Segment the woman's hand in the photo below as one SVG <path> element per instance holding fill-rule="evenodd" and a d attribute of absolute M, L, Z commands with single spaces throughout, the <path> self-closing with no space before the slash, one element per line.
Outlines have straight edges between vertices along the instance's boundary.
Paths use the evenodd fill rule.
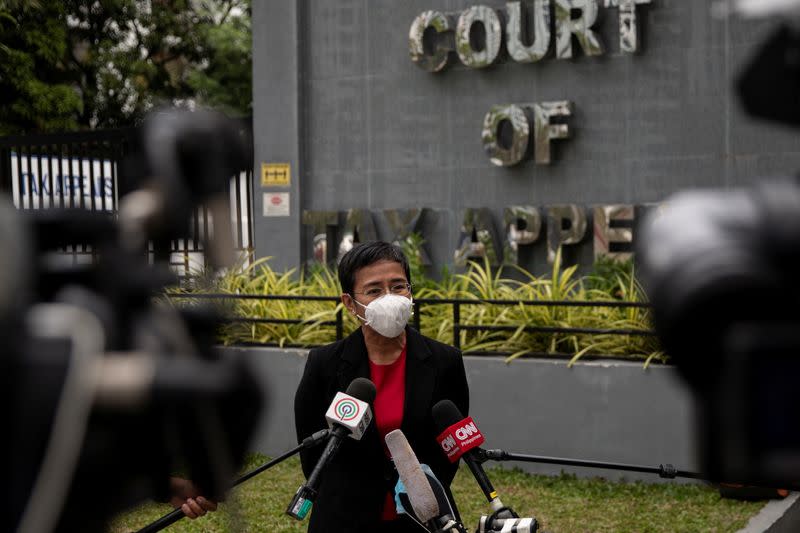
<path fill-rule="evenodd" d="M 176 508 L 181 508 L 185 515 L 192 519 L 203 516 L 209 511 L 216 511 L 217 507 L 217 503 L 207 499 L 199 494 L 197 489 L 191 481 L 182 478 L 172 477 L 170 480 L 170 488 L 172 496 L 169 503 Z"/>

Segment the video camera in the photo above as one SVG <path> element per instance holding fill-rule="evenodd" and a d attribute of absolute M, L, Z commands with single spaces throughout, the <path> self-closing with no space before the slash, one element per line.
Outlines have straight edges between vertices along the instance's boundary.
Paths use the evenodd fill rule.
<path fill-rule="evenodd" d="M 795 393 L 800 377 L 800 241 L 800 184 L 796 177 L 764 182 L 749 190 L 682 192 L 668 199 L 664 207 L 647 221 L 639 254 L 643 282 L 653 306 L 655 326 L 664 347 L 696 396 L 700 467 L 712 480 L 795 487 L 800 479 L 800 406 Z M 800 34 L 784 26 L 775 32 L 736 82 L 745 110 L 759 117 L 795 126 L 800 125 L 800 106 L 797 99 L 800 82 Z"/>
<path fill-rule="evenodd" d="M 160 302 L 159 295 L 178 280 L 168 267 L 168 241 L 188 237 L 203 240 L 203 249 L 213 266 L 223 266 L 232 259 L 228 190 L 230 177 L 249 164 L 249 147 L 234 121 L 210 111 L 180 112 L 172 110 L 152 113 L 140 127 L 138 144 L 120 171 L 120 206 L 117 214 L 71 209 L 16 210 L 7 199 L 0 204 L 0 247 L 5 251 L 0 260 L 0 374 L 5 378 L 0 394 L 7 409 L 0 481 L 0 506 L 4 520 L 19 532 L 106 531 L 108 518 L 145 498 L 169 499 L 169 475 L 181 470 L 208 498 L 221 499 L 238 471 L 261 407 L 263 397 L 244 361 L 230 356 L 220 357 L 212 348 L 221 316 L 214 309 L 197 307 L 184 311 Z M 75 244 L 91 245 L 96 260 L 90 265 L 68 265 L 54 260 L 58 249 Z M 200 204 L 212 211 L 214 235 L 191 235 L 190 217 Z M 153 243 L 155 260 L 148 257 L 148 243 Z"/>

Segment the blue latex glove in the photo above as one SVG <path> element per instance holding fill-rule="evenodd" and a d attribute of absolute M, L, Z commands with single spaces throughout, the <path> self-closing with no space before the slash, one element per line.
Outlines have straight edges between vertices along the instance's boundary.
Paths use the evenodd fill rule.
<path fill-rule="evenodd" d="M 413 515 L 413 510 L 407 511 L 406 510 L 400 499 L 400 494 L 408 494 L 402 480 L 398 478 L 394 491 L 394 499 L 396 507 L 396 512 L 399 514 Z M 434 478 L 436 477 L 430 467 L 426 464 L 420 464 L 420 465 L 424 473 Z"/>

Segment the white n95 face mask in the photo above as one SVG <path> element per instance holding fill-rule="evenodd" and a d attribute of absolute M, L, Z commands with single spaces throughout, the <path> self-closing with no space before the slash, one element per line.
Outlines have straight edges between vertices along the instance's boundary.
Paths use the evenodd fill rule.
<path fill-rule="evenodd" d="M 365 316 L 363 317 L 356 315 L 364 321 L 364 323 L 381 335 L 388 338 L 396 338 L 403 332 L 412 314 L 413 302 L 407 297 L 389 293 L 374 300 L 365 306 L 354 299 L 357 304 L 365 308 Z"/>

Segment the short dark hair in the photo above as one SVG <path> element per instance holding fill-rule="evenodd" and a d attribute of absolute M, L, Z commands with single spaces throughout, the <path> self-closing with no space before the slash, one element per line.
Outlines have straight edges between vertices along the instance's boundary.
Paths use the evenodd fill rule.
<path fill-rule="evenodd" d="M 399 246 L 383 241 L 371 241 L 373 242 L 360 243 L 356 245 L 342 257 L 338 265 L 338 275 L 343 293 L 352 294 L 356 272 L 360 269 L 382 260 L 394 261 L 400 264 L 404 271 L 407 281 L 411 284 L 410 268 L 407 258 Z"/>

